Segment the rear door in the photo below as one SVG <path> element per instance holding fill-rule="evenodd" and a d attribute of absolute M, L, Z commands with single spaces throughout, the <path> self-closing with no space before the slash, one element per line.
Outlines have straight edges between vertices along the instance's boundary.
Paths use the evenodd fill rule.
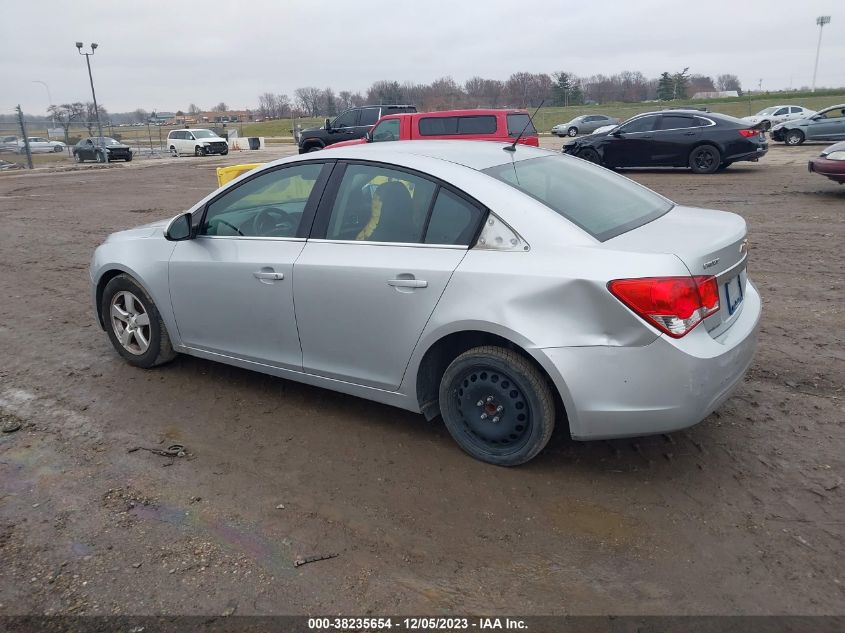
<path fill-rule="evenodd" d="M 349 162 L 338 164 L 318 212 L 313 232 L 294 268 L 294 292 L 305 372 L 388 390 L 398 389 L 410 357 L 424 327 L 484 218 L 484 210 L 440 183 L 419 174 L 379 164 Z"/>
<path fill-rule="evenodd" d="M 689 154 L 700 133 L 700 128 L 696 118 L 688 115 L 670 114 L 662 114 L 659 119 L 655 129 L 650 164 L 657 166 L 687 166 Z"/>

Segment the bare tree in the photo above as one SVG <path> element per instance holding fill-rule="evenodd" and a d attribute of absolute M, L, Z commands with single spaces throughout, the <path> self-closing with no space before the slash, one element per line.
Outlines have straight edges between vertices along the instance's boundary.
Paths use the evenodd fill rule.
<path fill-rule="evenodd" d="M 348 91 L 340 91 L 338 94 L 338 109 L 342 111 L 348 109 L 352 106 L 351 101 L 352 93 Z"/>
<path fill-rule="evenodd" d="M 230 109 L 229 108 L 226 103 L 221 101 L 215 106 L 211 109 L 215 112 L 226 112 Z"/>
<path fill-rule="evenodd" d="M 201 114 L 201 110 L 196 104 L 192 103 L 191 102 L 188 109 L 188 113 L 192 115 L 196 115 Z"/>
<path fill-rule="evenodd" d="M 733 74 L 722 74 L 717 77 L 716 83 L 719 91 L 729 91 L 736 90 L 741 96 L 742 92 L 741 83 L 738 77 Z"/>
<path fill-rule="evenodd" d="M 303 88 L 297 88 L 294 93 L 295 98 L 297 105 L 309 115 L 313 117 L 318 116 L 319 112 L 320 99 L 323 91 L 315 87 L 305 87 Z"/>
<path fill-rule="evenodd" d="M 381 80 L 373 83 L 368 90 L 367 95 L 367 102 L 374 104 L 399 104 L 402 100 L 402 90 L 398 81 L 390 80 Z"/>
<path fill-rule="evenodd" d="M 48 106 L 48 113 L 60 124 L 64 131 L 65 142 L 69 144 L 69 128 L 73 121 L 79 120 L 83 118 L 86 112 L 85 105 L 79 102 Z"/>
<path fill-rule="evenodd" d="M 350 102 L 353 107 L 359 107 L 365 105 L 366 102 L 363 96 L 358 92 L 354 92 L 350 98 Z"/>
<path fill-rule="evenodd" d="M 90 136 L 93 136 L 95 131 L 97 129 L 98 115 L 101 126 L 108 120 L 108 113 L 104 105 L 100 104 L 95 108 L 94 102 L 86 102 L 84 105 L 84 112 L 85 124 Z"/>

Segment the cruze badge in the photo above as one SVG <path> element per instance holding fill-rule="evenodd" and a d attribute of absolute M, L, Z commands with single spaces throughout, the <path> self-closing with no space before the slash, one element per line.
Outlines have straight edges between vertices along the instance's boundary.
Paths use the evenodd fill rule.
<path fill-rule="evenodd" d="M 720 260 L 719 257 L 704 263 L 703 265 L 703 269 L 705 269 L 705 270 L 718 264 Z"/>

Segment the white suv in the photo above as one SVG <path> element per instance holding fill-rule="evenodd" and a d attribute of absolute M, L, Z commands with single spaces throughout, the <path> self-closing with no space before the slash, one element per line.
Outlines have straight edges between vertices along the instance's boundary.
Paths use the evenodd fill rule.
<path fill-rule="evenodd" d="M 227 141 L 208 129 L 183 129 L 179 130 L 172 130 L 168 135 L 168 148 L 173 156 L 178 156 L 184 154 L 192 154 L 198 156 L 213 154 L 227 155 L 228 151 Z"/>

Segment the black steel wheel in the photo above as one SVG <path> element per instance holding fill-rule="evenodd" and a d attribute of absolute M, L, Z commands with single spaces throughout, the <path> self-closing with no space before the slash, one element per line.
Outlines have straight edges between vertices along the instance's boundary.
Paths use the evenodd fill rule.
<path fill-rule="evenodd" d="M 475 458 L 488 463 L 505 466 L 519 465 L 532 459 L 547 445 L 554 427 L 555 409 L 553 394 L 542 373 L 523 356 L 511 350 L 493 346 L 484 346 L 469 350 L 456 358 L 446 370 L 441 380 L 439 399 L 442 416 L 447 429 L 462 449 Z"/>
<path fill-rule="evenodd" d="M 690 153 L 689 162 L 689 166 L 694 173 L 701 174 L 712 174 L 718 169 L 722 162 L 719 149 L 711 145 L 703 145 L 696 148 Z"/>

